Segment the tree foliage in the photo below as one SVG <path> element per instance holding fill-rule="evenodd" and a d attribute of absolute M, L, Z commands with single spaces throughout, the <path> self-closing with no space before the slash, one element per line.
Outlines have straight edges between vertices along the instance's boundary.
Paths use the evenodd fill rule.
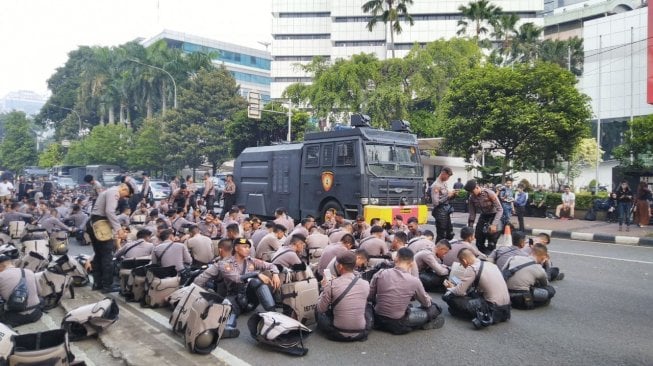
<path fill-rule="evenodd" d="M 628 126 L 632 133 L 628 132 L 624 133 L 624 143 L 614 150 L 614 154 L 620 161 L 622 165 L 636 168 L 640 168 L 651 165 L 653 153 L 653 114 L 645 116 L 634 118 L 632 122 L 629 121 Z M 631 153 L 633 158 L 631 163 Z"/>
<path fill-rule="evenodd" d="M 370 13 L 371 17 L 366 26 L 370 32 L 374 29 L 378 22 L 381 21 L 386 25 L 390 24 L 390 34 L 391 40 L 389 44 L 391 50 L 392 58 L 395 58 L 394 41 L 394 34 L 401 34 L 403 30 L 401 23 L 403 21 L 407 23 L 411 26 L 414 25 L 414 21 L 412 17 L 408 12 L 408 6 L 413 4 L 413 0 L 368 0 L 363 4 L 362 9 L 364 13 Z"/>
<path fill-rule="evenodd" d="M 64 161 L 66 164 L 79 165 L 100 164 L 117 165 L 123 167 L 127 167 L 127 161 L 133 145 L 133 133 L 130 128 L 122 124 L 116 124 L 112 125 L 97 126 L 92 129 L 89 136 L 81 140 L 72 142 Z"/>
<path fill-rule="evenodd" d="M 59 165 L 63 163 L 65 157 L 65 153 L 64 149 L 61 144 L 57 143 L 50 143 L 39 155 L 38 166 L 44 168 L 50 168 L 54 166 Z"/>
<path fill-rule="evenodd" d="M 575 88 L 576 80 L 574 75 L 556 65 L 548 63 L 538 63 L 533 66 L 519 65 L 514 68 L 501 68 L 490 65 L 473 69 L 454 80 L 442 106 L 443 134 L 448 149 L 457 154 L 468 157 L 482 149 L 500 152 L 505 158 L 502 168 L 503 175 L 510 170 L 509 163 L 520 168 L 528 164 L 537 164 L 542 161 L 568 160 L 579 140 L 587 135 L 591 113 L 588 103 L 588 98 Z"/>
<path fill-rule="evenodd" d="M 153 118 L 151 119 L 146 119 L 141 127 L 134 136 L 134 143 L 127 159 L 128 166 L 132 169 L 155 171 L 172 172 L 168 167 L 166 150 L 162 149 L 163 145 L 162 136 L 163 122 L 161 118 Z"/>
<path fill-rule="evenodd" d="M 25 167 L 35 165 L 37 161 L 36 140 L 34 135 L 30 130 L 31 122 L 23 112 L 14 111 L 6 115 L 4 119 L 4 133 L 0 145 L 0 165 L 12 171 L 19 172 Z"/>

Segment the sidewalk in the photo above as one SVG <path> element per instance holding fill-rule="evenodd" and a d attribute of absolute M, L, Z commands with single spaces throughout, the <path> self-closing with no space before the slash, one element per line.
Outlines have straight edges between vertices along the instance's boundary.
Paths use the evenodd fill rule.
<path fill-rule="evenodd" d="M 622 244 L 653 246 L 653 226 L 645 226 L 640 228 L 636 225 L 630 225 L 630 231 L 625 231 L 625 225 L 622 232 L 618 232 L 618 224 L 601 221 L 571 220 L 564 220 L 530 217 L 525 217 L 524 220 L 526 234 L 536 234 L 542 232 L 546 233 L 556 238 L 560 238 Z M 454 227 L 462 227 L 467 225 L 468 214 L 456 212 L 452 214 L 452 222 Z M 517 217 L 513 216 L 511 221 L 516 228 L 517 226 Z M 433 217 L 429 215 L 428 224 L 434 224 Z"/>

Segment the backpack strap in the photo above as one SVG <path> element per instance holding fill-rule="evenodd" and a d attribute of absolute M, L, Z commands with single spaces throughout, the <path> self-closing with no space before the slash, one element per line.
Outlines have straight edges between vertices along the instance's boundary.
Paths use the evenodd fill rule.
<path fill-rule="evenodd" d="M 511 277 L 513 275 L 520 270 L 526 267 L 533 265 L 537 264 L 536 263 L 535 261 L 531 261 L 524 263 L 511 269 L 509 269 Z M 506 269 L 507 267 L 508 269 L 510 260 L 506 265 Z"/>
<path fill-rule="evenodd" d="M 124 253 L 123 253 L 116 259 L 121 260 L 122 260 L 127 253 L 132 249 L 144 242 L 144 240 L 138 240 L 140 241 L 136 241 L 133 245 L 126 249 Z M 160 259 L 158 256 L 157 259 Z M 167 248 L 166 249 L 167 251 Z"/>
<path fill-rule="evenodd" d="M 155 255 L 157 259 L 158 264 L 161 265 L 161 260 L 162 258 L 165 254 L 172 246 L 174 243 L 175 242 L 171 242 L 163 251 L 160 255 Z"/>
<path fill-rule="evenodd" d="M 359 278 L 361 278 L 356 276 L 350 283 L 346 289 L 342 292 L 338 298 L 334 300 L 331 306 L 332 309 L 336 309 L 335 308 L 339 303 L 350 291 L 354 285 L 358 280 Z"/>
<path fill-rule="evenodd" d="M 479 270 L 476 274 L 475 279 L 472 286 L 475 290 L 478 289 L 478 284 L 479 286 L 480 279 L 484 266 L 484 261 L 481 261 L 480 268 L 479 266 Z"/>

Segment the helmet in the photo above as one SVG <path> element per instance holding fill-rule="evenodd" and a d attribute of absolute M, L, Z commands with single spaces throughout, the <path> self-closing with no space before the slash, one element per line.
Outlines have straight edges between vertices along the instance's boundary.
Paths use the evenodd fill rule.
<path fill-rule="evenodd" d="M 212 346 L 215 335 L 213 330 L 207 330 L 197 336 L 195 340 L 195 348 L 200 349 L 208 349 Z"/>
<path fill-rule="evenodd" d="M 5 244 L 0 246 L 0 262 L 3 262 L 9 260 L 14 260 L 19 258 L 19 253 L 17 248 L 10 244 Z"/>

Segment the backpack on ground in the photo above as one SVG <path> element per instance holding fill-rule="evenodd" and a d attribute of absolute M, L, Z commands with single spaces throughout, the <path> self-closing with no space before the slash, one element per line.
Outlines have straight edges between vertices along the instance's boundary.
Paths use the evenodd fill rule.
<path fill-rule="evenodd" d="M 194 284 L 190 285 L 177 290 L 170 295 L 167 300 L 174 309 L 169 319 L 169 323 L 172 327 L 173 331 L 181 334 L 185 333 L 188 317 L 190 313 L 190 309 L 195 301 L 201 297 L 201 293 L 206 292 L 203 288 Z"/>
<path fill-rule="evenodd" d="M 46 269 L 49 263 L 49 259 L 36 252 L 29 251 L 17 262 L 16 266 L 19 268 L 29 269 L 36 273 L 42 271 Z"/>
<path fill-rule="evenodd" d="M 298 321 L 283 314 L 272 312 L 254 313 L 248 320 L 248 326 L 251 336 L 259 342 L 272 347 L 279 351 L 297 356 L 304 356 L 309 350 L 304 347 L 303 340 L 310 334 L 311 330 Z"/>
<path fill-rule="evenodd" d="M 280 288 L 283 313 L 299 321 L 305 325 L 310 325 L 316 323 L 315 312 L 319 296 L 318 282 L 310 269 L 303 264 L 296 265 L 290 270 L 283 271 L 284 279 Z"/>
<path fill-rule="evenodd" d="M 125 296 L 127 301 L 139 302 L 143 302 L 145 298 L 146 290 L 145 286 L 147 270 L 151 265 L 148 265 L 137 267 L 131 270 L 131 274 L 128 280 L 127 286 L 131 291 L 131 296 Z"/>
<path fill-rule="evenodd" d="M 68 250 L 68 231 L 57 231 L 51 235 L 49 240 L 50 248 L 53 254 L 58 255 L 62 255 L 67 254 Z"/>
<path fill-rule="evenodd" d="M 72 277 L 64 273 L 60 273 L 57 269 L 51 266 L 44 271 L 35 273 L 39 297 L 43 298 L 43 309 L 48 310 L 52 309 L 59 305 L 66 290 L 69 290 L 71 298 L 74 298 L 74 289 L 71 287 Z"/>
<path fill-rule="evenodd" d="M 187 348 L 190 352 L 202 354 L 207 354 L 211 352 L 216 348 L 221 337 L 232 309 L 231 303 L 226 299 L 219 295 L 209 292 L 202 292 L 199 297 L 193 302 L 187 319 L 186 328 L 184 335 L 184 342 Z"/>
<path fill-rule="evenodd" d="M 9 232 L 11 239 L 19 239 L 23 236 L 25 232 L 26 224 L 24 221 L 20 220 L 18 221 L 11 221 L 8 226 Z"/>
<path fill-rule="evenodd" d="M 63 366 L 71 364 L 74 360 L 74 356 L 70 350 L 68 335 L 66 331 L 62 329 L 55 329 L 42 332 L 32 333 L 13 336 L 14 346 L 14 352 L 9 357 L 9 365 L 19 365 L 23 366 L 34 365 Z"/>
<path fill-rule="evenodd" d="M 50 254 L 50 248 L 47 239 L 36 239 L 32 240 L 26 240 L 22 241 L 22 251 L 24 255 L 30 252 L 34 252 L 39 254 L 43 257 L 48 259 L 48 261 L 52 260 L 52 256 Z"/>
<path fill-rule="evenodd" d="M 13 338 L 16 334 L 13 330 L 4 324 L 0 322 L 0 365 L 7 365 L 9 356 L 13 351 L 14 347 L 14 343 Z"/>
<path fill-rule="evenodd" d="M 597 217 L 597 216 L 596 212 L 594 208 L 590 208 L 587 212 L 584 217 L 584 220 L 589 221 L 596 221 Z"/>
<path fill-rule="evenodd" d="M 96 303 L 82 306 L 72 310 L 66 314 L 62 321 L 61 327 L 68 332 L 71 341 L 76 341 L 97 334 L 118 320 L 119 312 L 119 308 L 114 299 L 110 298 L 106 298 Z"/>
<path fill-rule="evenodd" d="M 180 279 L 174 266 L 162 267 L 153 266 L 147 270 L 145 284 L 146 294 L 142 305 L 155 308 L 157 307 L 164 306 L 169 295 L 171 294 L 179 288 Z"/>
<path fill-rule="evenodd" d="M 54 266 L 57 270 L 57 272 L 61 273 L 66 274 L 72 278 L 71 284 L 75 286 L 82 286 L 88 283 L 88 275 L 84 266 L 84 262 L 89 259 L 82 256 L 84 255 L 79 255 L 73 258 L 67 255 L 63 255 L 54 261 Z"/>
<path fill-rule="evenodd" d="M 148 265 L 151 261 L 149 257 L 147 258 L 133 258 L 123 259 L 120 263 L 118 273 L 119 283 L 121 288 L 120 293 L 127 301 L 132 300 L 133 296 L 132 288 L 133 284 L 132 272 L 135 268 L 142 267 Z M 145 274 L 144 271 L 143 278 Z M 132 282 L 129 280 L 132 279 Z"/>

